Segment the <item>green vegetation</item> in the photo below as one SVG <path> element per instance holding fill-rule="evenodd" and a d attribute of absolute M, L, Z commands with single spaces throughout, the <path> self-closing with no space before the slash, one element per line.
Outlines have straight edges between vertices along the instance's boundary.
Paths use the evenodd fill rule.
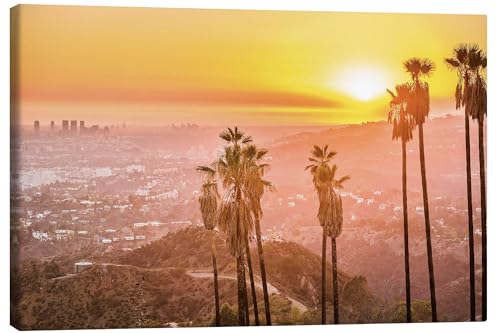
<path fill-rule="evenodd" d="M 230 306 L 230 305 L 226 303 L 222 305 L 221 310 L 221 326 L 237 326 L 238 324 L 237 310 L 235 306 Z"/>
<path fill-rule="evenodd" d="M 432 317 L 432 309 L 430 301 L 418 300 L 414 300 L 411 305 L 411 314 L 414 322 L 427 322 L 431 321 Z M 394 322 L 402 322 L 406 321 L 406 302 L 400 302 L 393 307 L 391 321 Z"/>

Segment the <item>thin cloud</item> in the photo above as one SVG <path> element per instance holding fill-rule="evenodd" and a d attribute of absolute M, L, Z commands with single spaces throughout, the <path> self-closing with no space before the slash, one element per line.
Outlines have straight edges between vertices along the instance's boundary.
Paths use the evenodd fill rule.
<path fill-rule="evenodd" d="M 34 103 L 39 102 L 89 103 L 106 103 L 159 104 L 176 106 L 180 105 L 193 106 L 267 107 L 304 108 L 333 108 L 340 107 L 344 104 L 335 99 L 303 93 L 285 91 L 215 90 L 190 90 L 176 91 L 172 90 L 160 91 L 103 89 L 99 90 L 87 90 L 81 89 L 77 91 L 66 91 L 59 89 L 55 91 L 51 89 L 39 89 L 25 94 L 23 99 Z"/>

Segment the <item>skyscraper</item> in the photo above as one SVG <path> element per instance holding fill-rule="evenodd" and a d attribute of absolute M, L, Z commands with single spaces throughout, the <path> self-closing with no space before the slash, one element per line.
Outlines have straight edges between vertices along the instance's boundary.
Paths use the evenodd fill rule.
<path fill-rule="evenodd" d="M 63 132 L 67 132 L 69 128 L 68 125 L 69 125 L 69 121 L 67 120 L 63 120 L 62 123 L 62 130 Z"/>
<path fill-rule="evenodd" d="M 84 134 L 86 129 L 85 126 L 85 121 L 80 121 L 80 135 Z"/>
<path fill-rule="evenodd" d="M 71 130 L 72 134 L 76 134 L 77 130 L 77 120 L 71 120 L 70 126 L 71 124 Z"/>
<path fill-rule="evenodd" d="M 56 122 L 52 121 L 51 120 L 50 125 L 51 132 L 54 132 L 55 128 L 55 123 Z"/>
<path fill-rule="evenodd" d="M 40 123 L 37 119 L 35 122 L 34 120 L 34 131 L 35 135 L 39 135 L 40 127 Z"/>

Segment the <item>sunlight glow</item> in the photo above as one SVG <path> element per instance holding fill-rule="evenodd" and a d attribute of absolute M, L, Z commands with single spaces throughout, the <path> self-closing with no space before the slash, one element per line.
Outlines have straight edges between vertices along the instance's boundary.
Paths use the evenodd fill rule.
<path fill-rule="evenodd" d="M 352 66 L 341 72 L 335 81 L 335 88 L 340 90 L 361 101 L 369 101 L 385 93 L 386 88 L 391 84 L 387 74 L 382 70 L 374 67 Z"/>

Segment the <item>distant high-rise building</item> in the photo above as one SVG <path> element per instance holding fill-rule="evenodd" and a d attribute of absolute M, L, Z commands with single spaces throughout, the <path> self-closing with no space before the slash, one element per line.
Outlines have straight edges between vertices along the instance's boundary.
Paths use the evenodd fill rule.
<path fill-rule="evenodd" d="M 71 120 L 70 127 L 71 125 L 71 132 L 76 133 L 77 131 L 77 120 Z"/>
<path fill-rule="evenodd" d="M 67 132 L 69 128 L 69 121 L 67 120 L 62 120 L 62 130 L 63 132 Z"/>
<path fill-rule="evenodd" d="M 55 129 L 55 122 L 53 121 L 50 122 L 50 127 L 52 133 Z"/>
<path fill-rule="evenodd" d="M 34 131 L 35 135 L 38 135 L 40 130 L 40 123 L 37 119 L 35 122 L 34 120 Z"/>
<path fill-rule="evenodd" d="M 86 130 L 85 125 L 85 121 L 80 121 L 80 134 L 84 134 Z"/>

